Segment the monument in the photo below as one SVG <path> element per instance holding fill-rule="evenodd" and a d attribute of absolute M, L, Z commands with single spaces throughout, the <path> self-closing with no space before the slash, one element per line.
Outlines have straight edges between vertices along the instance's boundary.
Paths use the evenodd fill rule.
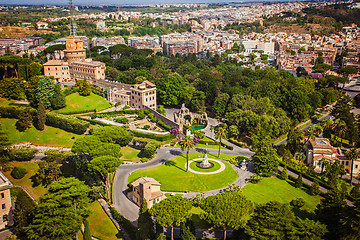
<path fill-rule="evenodd" d="M 212 165 L 208 160 L 207 154 L 207 150 L 205 147 L 204 151 L 205 151 L 203 159 L 201 163 L 200 164 L 201 168 L 208 168 L 212 167 L 213 163 Z"/>

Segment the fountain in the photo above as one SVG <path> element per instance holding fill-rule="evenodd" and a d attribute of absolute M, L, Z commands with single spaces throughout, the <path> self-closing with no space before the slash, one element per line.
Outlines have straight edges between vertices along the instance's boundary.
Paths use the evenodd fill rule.
<path fill-rule="evenodd" d="M 204 152 L 205 152 L 202 162 L 199 164 L 201 168 L 209 168 L 213 166 L 213 164 L 208 161 L 207 153 L 207 149 L 205 147 Z"/>

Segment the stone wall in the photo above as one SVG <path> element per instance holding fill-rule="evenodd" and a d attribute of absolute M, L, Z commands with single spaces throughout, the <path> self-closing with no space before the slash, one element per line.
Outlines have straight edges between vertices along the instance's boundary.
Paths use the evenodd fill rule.
<path fill-rule="evenodd" d="M 154 115 L 157 119 L 162 121 L 168 125 L 174 128 L 179 128 L 179 124 L 174 122 L 175 121 L 173 121 L 162 115 L 158 112 L 157 111 L 150 108 L 146 106 L 144 106 L 144 109 L 150 110 Z"/>

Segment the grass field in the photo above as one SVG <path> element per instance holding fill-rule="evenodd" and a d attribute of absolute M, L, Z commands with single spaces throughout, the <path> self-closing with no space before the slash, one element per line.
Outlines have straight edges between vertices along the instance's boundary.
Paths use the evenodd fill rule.
<path fill-rule="evenodd" d="M 15 119 L 0 118 L 0 123 L 2 127 L 8 134 L 9 138 L 12 143 L 29 142 L 39 145 L 56 146 L 71 147 L 76 138 L 82 135 L 80 135 L 68 132 L 61 129 L 49 126 L 45 126 L 45 129 L 42 131 L 38 130 L 34 127 L 32 127 L 23 132 L 19 132 L 15 126 L 17 120 Z"/>
<path fill-rule="evenodd" d="M 92 236 L 93 236 L 99 239 L 106 240 L 115 240 L 122 239 L 120 234 L 117 229 L 113 223 L 109 218 L 102 208 L 99 202 L 95 201 L 96 202 L 91 203 L 89 207 L 89 208 L 92 212 L 92 214 L 87 219 L 89 223 Z"/>
<path fill-rule="evenodd" d="M 213 164 L 213 167 L 209 168 L 201 168 L 197 166 L 197 163 L 201 163 L 202 161 L 203 160 L 198 160 L 200 161 L 193 162 L 190 164 L 190 168 L 196 171 L 201 172 L 213 172 L 219 170 L 221 166 L 218 162 L 209 160 L 209 162 Z"/>
<path fill-rule="evenodd" d="M 92 93 L 91 95 L 87 96 L 82 96 L 77 93 L 73 93 L 66 97 L 66 107 L 62 109 L 54 111 L 56 112 L 66 114 L 85 112 L 90 112 L 94 111 L 95 108 L 97 112 L 111 107 L 112 105 L 109 103 L 102 97 L 98 95 Z"/>
<path fill-rule="evenodd" d="M 127 146 L 121 148 L 122 154 L 121 160 L 126 161 L 136 162 L 140 162 L 141 157 L 140 150 Z"/>
<path fill-rule="evenodd" d="M 306 202 L 303 208 L 313 213 L 316 205 L 320 202 L 320 196 L 312 196 L 308 194 L 304 191 L 298 188 L 293 187 L 291 184 L 283 180 L 281 180 L 275 177 L 271 177 L 273 178 L 268 178 L 262 179 L 259 183 L 255 184 L 249 184 L 244 187 L 243 190 L 244 195 L 250 200 L 256 203 L 261 203 L 259 204 L 265 203 L 269 201 L 274 200 L 278 201 L 282 203 L 288 203 L 292 200 L 298 198 L 303 198 Z"/>
<path fill-rule="evenodd" d="M 237 174 L 228 162 L 224 162 L 226 169 L 220 173 L 209 175 L 201 175 L 190 172 L 186 172 L 185 164 L 186 162 L 186 154 L 174 158 L 165 165 L 165 164 L 152 168 L 140 170 L 135 172 L 130 175 L 128 181 L 131 182 L 142 176 L 151 177 L 162 183 L 161 190 L 173 192 L 183 192 L 188 191 L 199 192 L 217 189 L 225 187 L 234 182 L 237 178 Z M 204 156 L 199 153 L 189 153 L 189 159 L 201 158 Z M 221 159 L 229 159 L 235 157 L 232 155 L 221 155 Z M 215 154 L 208 154 L 208 158 L 218 159 Z"/>
<path fill-rule="evenodd" d="M 38 166 L 36 162 L 32 161 L 20 162 L 14 161 L 9 164 L 10 166 L 15 167 L 21 167 L 26 169 L 27 170 L 27 174 L 21 179 L 15 179 L 10 175 L 11 171 L 4 171 L 4 175 L 15 185 L 19 185 L 24 187 L 37 199 L 47 191 L 47 190 L 44 186 L 40 185 L 34 187 L 33 184 L 31 177 L 34 176 L 38 169 Z"/>

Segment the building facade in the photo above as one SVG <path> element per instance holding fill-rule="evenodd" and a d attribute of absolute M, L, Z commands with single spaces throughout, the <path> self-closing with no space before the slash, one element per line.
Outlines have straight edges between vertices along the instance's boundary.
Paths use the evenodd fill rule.
<path fill-rule="evenodd" d="M 0 229 L 3 229 L 8 226 L 13 226 L 12 205 L 11 197 L 10 192 L 10 188 L 14 185 L 2 174 L 4 173 L 0 172 L 0 206 L 1 204 L 0 213 Z"/>
<path fill-rule="evenodd" d="M 165 195 L 160 189 L 161 184 L 159 182 L 152 178 L 146 177 L 141 177 L 133 182 L 132 185 L 132 194 L 131 198 L 133 202 L 139 206 L 141 206 L 143 202 L 144 198 L 145 199 L 147 203 L 147 207 L 150 208 L 157 203 L 161 201 L 166 198 Z"/>

